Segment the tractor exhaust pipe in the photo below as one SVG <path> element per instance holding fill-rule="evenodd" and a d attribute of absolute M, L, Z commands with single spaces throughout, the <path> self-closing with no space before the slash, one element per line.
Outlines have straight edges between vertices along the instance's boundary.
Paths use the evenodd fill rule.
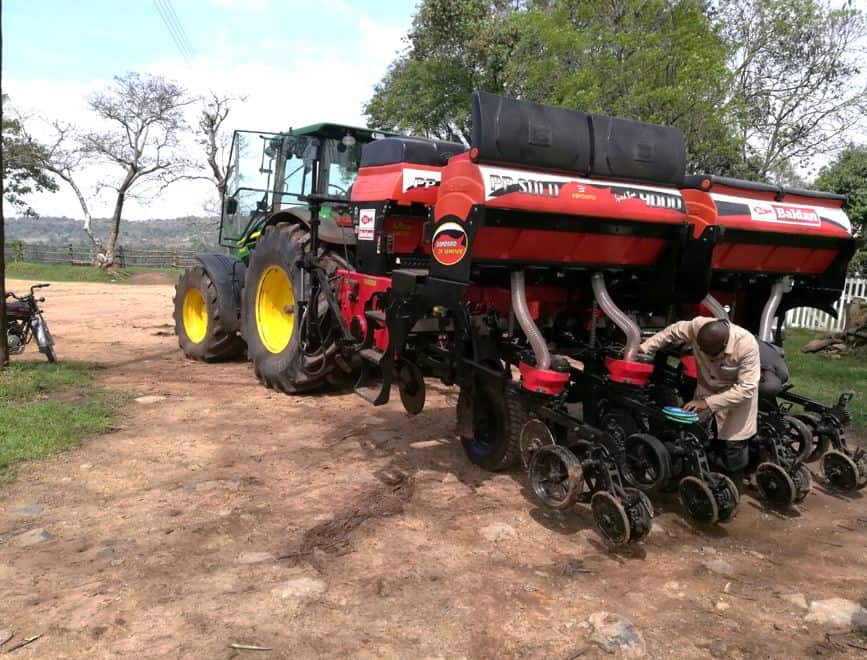
<path fill-rule="evenodd" d="M 793 286 L 793 281 L 791 277 L 783 277 L 774 283 L 771 288 L 771 293 L 761 315 L 759 331 L 759 340 L 770 343 L 773 339 L 773 335 L 772 324 L 778 308 L 784 294 L 792 290 Z"/>
<path fill-rule="evenodd" d="M 716 319 L 728 320 L 729 316 L 722 304 L 714 297 L 710 294 L 707 294 L 705 298 L 702 300 L 702 304 L 713 314 Z"/>
<path fill-rule="evenodd" d="M 527 305 L 524 272 L 514 270 L 511 274 L 511 289 L 512 305 L 515 316 L 520 326 L 527 338 L 535 355 L 536 363 L 535 368 L 542 370 L 549 370 L 551 359 L 546 342 L 530 313 Z"/>
<path fill-rule="evenodd" d="M 626 335 L 626 344 L 624 352 L 624 359 L 628 361 L 636 361 L 640 344 L 640 330 L 637 324 L 624 312 L 616 305 L 608 292 L 603 274 L 598 272 L 592 275 L 591 282 L 594 295 L 601 309 Z"/>

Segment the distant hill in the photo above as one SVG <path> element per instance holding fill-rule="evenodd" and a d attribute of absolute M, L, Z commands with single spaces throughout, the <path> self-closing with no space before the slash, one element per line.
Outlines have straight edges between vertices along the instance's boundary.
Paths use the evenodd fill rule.
<path fill-rule="evenodd" d="M 217 247 L 219 224 L 219 217 L 188 217 L 121 222 L 119 243 L 125 246 L 142 246 L 187 249 L 209 249 Z M 5 220 L 5 238 L 7 243 L 18 241 L 55 245 L 60 244 L 89 244 L 88 240 L 82 229 L 84 221 L 66 217 L 45 217 L 35 218 L 13 217 Z M 94 230 L 97 235 L 104 238 L 109 234 L 110 219 L 94 219 Z"/>

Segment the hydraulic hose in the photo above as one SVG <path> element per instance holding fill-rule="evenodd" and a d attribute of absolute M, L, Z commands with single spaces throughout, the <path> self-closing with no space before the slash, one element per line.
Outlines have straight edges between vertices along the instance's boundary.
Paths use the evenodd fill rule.
<path fill-rule="evenodd" d="M 536 359 L 536 368 L 542 370 L 549 370 L 551 361 L 550 354 L 546 342 L 541 332 L 533 320 L 527 305 L 524 272 L 518 270 L 511 272 L 511 289 L 512 305 L 515 316 L 530 344 Z"/>
<path fill-rule="evenodd" d="M 791 277 L 783 277 L 773 284 L 771 288 L 771 293 L 764 307 L 761 315 L 759 331 L 759 340 L 767 342 L 772 342 L 773 336 L 772 324 L 778 308 L 784 294 L 790 292 L 793 286 L 793 282 Z"/>
<path fill-rule="evenodd" d="M 603 274 L 596 272 L 591 279 L 592 287 L 595 298 L 603 312 L 623 331 L 626 336 L 626 344 L 623 359 L 635 362 L 640 344 L 640 330 L 637 324 L 624 312 L 616 305 L 608 292 Z"/>
<path fill-rule="evenodd" d="M 714 297 L 708 293 L 701 303 L 714 315 L 715 318 L 719 319 L 728 320 L 729 318 L 728 314 L 722 304 Z"/>

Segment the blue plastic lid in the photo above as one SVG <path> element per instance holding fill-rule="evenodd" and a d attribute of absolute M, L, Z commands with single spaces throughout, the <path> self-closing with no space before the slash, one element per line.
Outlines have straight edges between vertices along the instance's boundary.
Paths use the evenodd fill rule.
<path fill-rule="evenodd" d="M 679 407 L 673 406 L 668 406 L 663 408 L 663 412 L 665 416 L 674 421 L 685 423 L 693 423 L 699 421 L 699 416 L 696 412 L 686 411 Z"/>
<path fill-rule="evenodd" d="M 674 406 L 667 406 L 663 408 L 663 412 L 677 414 L 684 414 L 691 415 L 696 413 L 685 411 L 682 407 Z"/>

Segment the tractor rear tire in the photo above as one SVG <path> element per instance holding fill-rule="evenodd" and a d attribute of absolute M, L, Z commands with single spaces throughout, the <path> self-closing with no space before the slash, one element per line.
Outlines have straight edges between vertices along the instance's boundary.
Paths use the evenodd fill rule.
<path fill-rule="evenodd" d="M 192 359 L 207 362 L 216 362 L 234 359 L 242 355 L 244 350 L 244 340 L 233 330 L 229 330 L 220 315 L 218 300 L 218 292 L 214 282 L 202 266 L 195 266 L 186 270 L 179 278 L 175 287 L 174 308 L 175 333 L 178 337 L 179 345 L 186 356 Z"/>
<path fill-rule="evenodd" d="M 519 460 L 521 454 L 520 447 L 521 433 L 529 418 L 518 384 L 508 382 L 503 385 L 495 379 L 482 379 L 474 388 L 461 388 L 458 404 L 458 417 L 472 415 L 472 436 L 461 436 L 462 446 L 471 462 L 489 471 L 501 471 L 513 467 Z"/>
<path fill-rule="evenodd" d="M 330 312 L 324 296 L 320 296 L 318 311 L 320 320 L 324 319 L 326 339 L 317 348 L 305 350 L 301 343 L 302 319 L 296 302 L 302 297 L 302 285 L 309 286 L 309 277 L 303 278 L 299 264 L 309 250 L 309 234 L 305 226 L 289 223 L 280 223 L 266 228 L 252 253 L 247 270 L 246 283 L 242 297 L 242 331 L 257 378 L 267 387 L 289 394 L 308 392 L 341 381 L 342 371 L 335 358 L 338 348 L 336 341 L 337 325 L 329 316 Z M 320 262 L 330 276 L 339 267 L 346 267 L 339 257 L 324 249 L 320 251 Z"/>

